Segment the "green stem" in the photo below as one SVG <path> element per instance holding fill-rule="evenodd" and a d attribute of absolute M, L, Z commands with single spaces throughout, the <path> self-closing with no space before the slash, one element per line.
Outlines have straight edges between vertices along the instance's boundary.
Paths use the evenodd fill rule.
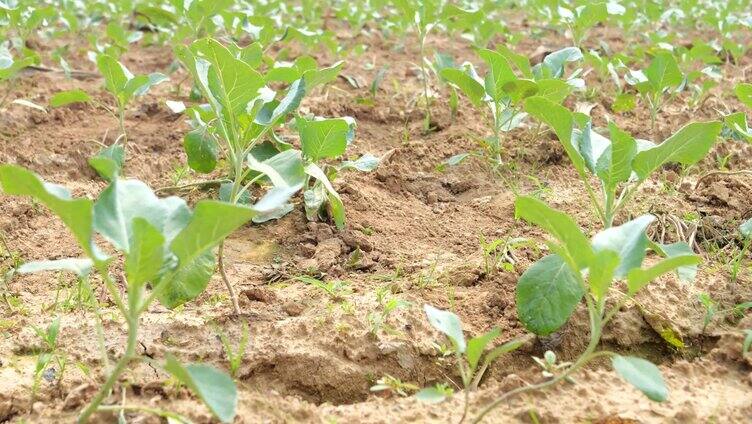
<path fill-rule="evenodd" d="M 125 351 L 123 355 L 116 364 L 106 381 L 97 394 L 79 416 L 77 422 L 80 423 L 86 423 L 94 412 L 97 411 L 104 399 L 110 394 L 112 389 L 119 377 L 136 354 L 136 350 L 138 330 L 138 316 L 127 316 L 128 325 L 128 337 Z"/>
<path fill-rule="evenodd" d="M 552 386 L 568 377 L 595 357 L 607 354 L 603 352 L 594 353 L 600 341 L 602 326 L 601 317 L 589 297 L 586 297 L 590 319 L 591 333 L 590 341 L 586 349 L 576 362 L 574 363 L 562 373 L 552 379 L 537 384 L 520 387 L 506 393 L 484 408 L 479 415 L 474 418 L 472 422 L 474 424 L 480 423 L 485 416 L 509 398 L 520 394 L 540 390 Z"/>
<path fill-rule="evenodd" d="M 431 116 L 428 81 L 428 75 L 425 68 L 425 61 L 424 57 L 425 45 L 425 38 L 428 35 L 419 29 L 420 57 L 420 66 L 422 78 L 425 105 L 424 132 L 428 132 L 430 130 L 431 120 Z"/>

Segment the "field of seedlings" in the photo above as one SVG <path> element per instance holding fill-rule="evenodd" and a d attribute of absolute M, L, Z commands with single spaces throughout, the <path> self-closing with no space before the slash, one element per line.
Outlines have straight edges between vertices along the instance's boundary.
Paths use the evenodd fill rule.
<path fill-rule="evenodd" d="M 133 0 L 0 0 L 0 423 L 738 423 L 752 422 L 752 128 L 752 2 L 746 0 Z"/>

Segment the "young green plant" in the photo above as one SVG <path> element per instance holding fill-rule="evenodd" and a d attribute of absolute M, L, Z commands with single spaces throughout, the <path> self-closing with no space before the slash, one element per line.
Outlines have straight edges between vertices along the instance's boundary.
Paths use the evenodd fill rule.
<path fill-rule="evenodd" d="M 79 416 L 79 422 L 86 422 L 111 392 L 119 377 L 133 361 L 139 358 L 137 350 L 140 317 L 156 299 L 167 308 L 174 308 L 194 298 L 203 292 L 215 270 L 216 260 L 214 249 L 226 236 L 256 215 L 288 198 L 275 192 L 252 207 L 207 200 L 199 201 L 193 211 L 178 197 L 158 198 L 147 185 L 137 180 L 120 180 L 116 175 L 95 201 L 84 198 L 73 198 L 65 188 L 45 182 L 32 172 L 14 165 L 1 165 L 0 170 L 0 184 L 6 194 L 32 197 L 62 219 L 83 251 L 84 257 L 25 263 L 17 270 L 21 273 L 57 270 L 73 272 L 83 278 L 96 271 L 127 325 L 128 333 L 124 352 L 95 396 Z M 169 360 L 166 369 L 196 391 L 218 418 L 229 422 L 234 414 L 236 398 L 235 388 L 230 379 L 212 368 L 196 365 L 185 368 L 173 359 Z M 116 258 L 105 254 L 95 242 L 95 235 L 100 236 L 124 257 L 123 274 L 126 294 L 124 298 L 111 274 Z M 207 396 L 207 390 L 214 390 L 234 395 L 225 397 Z"/>
<path fill-rule="evenodd" d="M 613 123 L 609 123 L 610 140 L 593 130 L 590 118 L 584 114 L 571 112 L 566 108 L 547 99 L 535 96 L 525 100 L 525 110 L 532 116 L 547 124 L 553 129 L 586 188 L 591 204 L 606 229 L 612 226 L 616 215 L 629 201 L 650 175 L 668 163 L 679 163 L 685 166 L 695 164 L 705 157 L 719 134 L 722 126 L 721 122 L 715 121 L 690 123 L 679 130 L 660 144 L 656 145 L 649 141 L 635 139 L 627 133 L 621 130 Z M 596 176 L 601 184 L 601 195 L 599 199 L 590 183 L 590 174 Z"/>
<path fill-rule="evenodd" d="M 570 365 L 548 369 L 552 376 L 541 382 L 520 387 L 504 394 L 484 408 L 474 419 L 474 423 L 480 422 L 489 412 L 513 396 L 549 387 L 568 378 L 590 361 L 599 357 L 610 357 L 613 367 L 620 376 L 654 401 L 664 401 L 668 396 L 668 391 L 658 368 L 647 360 L 598 349 L 604 328 L 627 302 L 653 280 L 674 270 L 683 278 L 701 261 L 695 254 L 681 252 L 643 268 L 646 252 L 655 245 L 647 238 L 646 229 L 656 219 L 651 215 L 643 215 L 620 226 L 604 229 L 589 240 L 572 218 L 563 212 L 551 208 L 541 201 L 531 197 L 519 197 L 515 203 L 516 215 L 546 231 L 553 238 L 547 244 L 553 253 L 535 262 L 518 280 L 516 291 L 516 304 L 519 319 L 528 330 L 540 336 L 546 336 L 556 331 L 566 323 L 577 307 L 584 300 L 589 319 L 590 339 L 586 349 Z M 626 287 L 624 291 L 613 286 L 620 280 L 626 280 Z M 607 304 L 607 300 L 616 299 L 615 304 Z"/>
<path fill-rule="evenodd" d="M 434 328 L 442 333 L 451 341 L 456 360 L 458 370 L 462 379 L 464 398 L 463 414 L 460 423 L 464 421 L 467 415 L 469 404 L 470 393 L 476 390 L 489 365 L 499 357 L 504 354 L 514 351 L 524 344 L 525 338 L 514 339 L 498 346 L 485 353 L 487 346 L 501 335 L 500 328 L 494 328 L 483 334 L 466 341 L 463 333 L 461 321 L 457 315 L 449 311 L 441 310 L 426 304 L 424 310 L 430 323 Z M 439 387 L 434 386 L 422 390 L 416 396 L 431 400 L 432 403 L 436 403 L 438 396 L 446 392 Z"/>

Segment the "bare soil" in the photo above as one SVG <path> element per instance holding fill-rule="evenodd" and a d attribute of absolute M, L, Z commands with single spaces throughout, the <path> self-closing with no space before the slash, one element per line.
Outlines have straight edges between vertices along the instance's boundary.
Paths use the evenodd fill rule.
<path fill-rule="evenodd" d="M 386 373 L 422 387 L 457 377 L 453 362 L 440 358 L 434 343 L 442 340 L 423 317 L 423 303 L 455 310 L 471 336 L 500 326 L 503 341 L 526 333 L 515 314 L 514 289 L 519 275 L 543 253 L 532 249 L 516 250 L 514 269 L 485 273 L 478 238 L 530 237 L 542 241 L 542 233 L 513 218 L 514 194 L 536 192 L 550 204 L 571 213 L 586 230 L 593 231 L 597 222 L 576 174 L 554 136 L 548 132 L 535 139 L 531 130 L 515 130 L 504 141 L 506 168 L 498 175 L 482 159 L 474 158 L 440 173 L 435 166 L 452 155 L 477 148 L 476 139 L 486 134 L 485 123 L 465 101 L 452 122 L 445 88 L 434 81 L 433 88 L 443 94 L 433 108 L 439 131 L 421 134 L 422 110 L 414 103 L 419 90 L 416 44 L 359 37 L 369 48 L 362 56 L 349 59 L 343 72 L 364 86 L 357 89 L 343 79 L 304 100 L 302 109 L 323 116 L 351 115 L 358 121 L 357 138 L 348 155 L 355 157 L 366 152 L 385 157 L 373 173 L 348 173 L 336 181 L 347 210 L 347 229 L 339 231 L 326 222 L 307 223 L 300 199 L 294 212 L 276 222 L 242 228 L 227 241 L 228 272 L 239 293 L 243 315 L 236 318 L 218 275 L 201 297 L 171 312 L 156 304 L 144 317 L 139 338 L 141 354 L 159 360 L 169 351 L 185 361 L 203 361 L 228 370 L 219 333 L 238 341 L 245 321 L 250 325 L 251 341 L 237 376 L 240 398 L 237 423 L 323 423 L 458 422 L 462 409 L 462 395 L 439 405 L 425 405 L 411 398 L 370 393 L 369 387 Z M 717 168 L 717 158 L 727 157 L 729 170 L 750 168 L 752 145 L 720 140 L 706 160 L 682 175 L 677 168 L 664 169 L 643 188 L 618 222 L 649 211 L 665 222 L 652 230 L 667 243 L 680 240 L 670 218 L 696 214 L 698 247 L 705 260 L 694 284 L 682 284 L 672 275 L 654 282 L 614 319 L 603 338 L 611 350 L 640 354 L 658 362 L 672 394 L 666 403 L 653 403 L 618 378 L 606 363 L 597 363 L 577 374 L 577 382 L 512 400 L 488 416 L 487 422 L 557 422 L 644 423 L 747 422 L 752 415 L 752 359 L 741 357 L 742 329 L 752 328 L 751 318 L 719 317 L 705 329 L 698 294 L 706 291 L 725 308 L 752 299 L 752 277 L 746 268 L 732 285 L 728 253 L 735 243 L 735 227 L 752 213 L 752 176 L 716 174 L 696 185 L 700 176 Z M 67 275 L 16 275 L 6 289 L 13 302 L 0 304 L 0 422 L 71 422 L 93 393 L 103 372 L 91 310 L 75 309 L 75 280 Z M 0 112 L 0 162 L 20 164 L 82 195 L 95 196 L 105 185 L 88 166 L 86 160 L 117 135 L 117 122 L 102 109 L 82 104 L 43 112 L 14 105 Z M 127 111 L 130 153 L 125 172 L 158 188 L 172 185 L 175 169 L 186 164 L 181 142 L 188 125 L 165 106 L 164 100 L 188 100 L 189 81 L 176 90 L 181 70 Z M 543 379 L 531 358 L 553 348 L 563 360 L 575 358 L 588 340 L 587 320 L 582 309 L 556 336 L 532 340 L 519 351 L 497 362 L 471 400 L 471 416 L 508 389 Z M 64 226 L 46 210 L 28 200 L 4 196 L 0 198 L 0 229 L 11 249 L 27 260 L 69 257 L 80 253 Z M 719 110 L 740 108 L 720 87 L 698 110 L 689 110 L 682 96 L 665 108 L 653 133 L 645 107 L 622 115 L 612 113 L 607 96 L 593 98 L 595 124 L 604 125 L 608 116 L 637 137 L 660 141 L 689 121 L 714 118 Z M 110 402 L 121 401 L 176 411 L 200 423 L 212 421 L 208 410 L 159 371 L 144 363 L 131 367 Z M 44 380 L 36 399 L 30 398 L 39 340 L 31 326 L 46 326 L 54 316 L 61 316 L 61 347 L 70 362 L 62 379 Z M 82 88 L 109 103 L 100 79 L 70 80 L 55 72 L 26 72 L 11 95 L 45 105 L 57 90 Z M 135 72 L 165 71 L 173 58 L 168 48 L 139 46 L 126 54 L 123 62 Z M 387 321 L 393 332 L 373 331 L 367 315 L 379 309 L 375 289 L 386 286 L 411 307 L 397 310 Z M 126 330 L 104 290 L 96 289 L 104 308 L 107 349 L 115 358 L 123 348 Z M 340 301 L 291 278 L 302 273 L 349 282 L 352 292 Z M 462 42 L 436 36 L 429 46 L 463 60 L 473 60 L 473 52 Z M 382 64 L 390 68 L 372 106 L 356 100 L 368 96 L 368 85 Z M 740 65 L 724 65 L 725 76 L 741 75 L 752 66 L 749 54 Z M 674 348 L 660 336 L 668 328 L 684 341 L 685 348 Z M 532 57 L 542 53 L 533 39 L 516 48 Z M 590 38 L 594 46 L 600 38 L 619 45 L 618 34 L 595 33 Z M 210 189 L 186 193 L 192 201 L 217 194 Z M 73 68 L 93 70 L 82 50 Z M 130 422 L 159 422 L 156 417 L 134 413 Z M 567 45 L 553 33 L 545 46 L 554 49 Z M 99 422 L 115 422 L 115 416 L 100 414 Z M 363 256 L 356 264 L 350 259 L 357 248 Z M 335 58 L 319 55 L 322 65 Z M 39 42 L 44 51 L 56 47 Z M 202 178 L 191 174 L 184 181 Z"/>

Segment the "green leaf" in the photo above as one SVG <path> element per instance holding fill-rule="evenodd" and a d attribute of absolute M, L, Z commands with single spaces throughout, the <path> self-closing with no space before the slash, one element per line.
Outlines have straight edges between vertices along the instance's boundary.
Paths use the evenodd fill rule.
<path fill-rule="evenodd" d="M 93 265 L 93 260 L 86 258 L 68 258 L 56 260 L 24 262 L 18 269 L 18 273 L 32 273 L 46 271 L 69 271 L 74 273 L 81 278 L 86 278 L 89 274 Z"/>
<path fill-rule="evenodd" d="M 627 283 L 630 296 L 636 293 L 657 277 L 683 266 L 698 265 L 701 261 L 697 255 L 684 255 L 666 258 L 649 268 L 645 269 L 632 269 L 627 276 Z"/>
<path fill-rule="evenodd" d="M 35 174 L 21 167 L 14 165 L 0 165 L 0 182 L 6 194 L 29 196 L 33 197 L 42 203 L 61 219 L 72 232 L 81 247 L 90 258 L 101 260 L 105 259 L 96 248 L 92 240 L 93 232 L 93 222 L 92 201 L 88 199 L 73 199 L 68 191 L 63 187 L 45 182 Z"/>
<path fill-rule="evenodd" d="M 671 162 L 677 162 L 685 165 L 691 165 L 701 160 L 707 153 L 715 141 L 722 127 L 722 123 L 717 121 L 689 123 L 658 146 L 637 153 L 633 162 L 633 169 L 640 179 L 644 180 L 654 171 L 664 164 Z"/>
<path fill-rule="evenodd" d="M 104 77 L 106 87 L 109 92 L 120 99 L 120 96 L 123 92 L 127 83 L 133 76 L 127 69 L 114 58 L 106 54 L 99 54 L 97 57 L 97 66 L 99 71 Z"/>
<path fill-rule="evenodd" d="M 672 257 L 690 255 L 694 255 L 694 253 L 690 246 L 685 242 L 678 242 L 667 244 L 654 243 L 650 240 L 649 247 L 654 250 L 663 257 Z M 676 269 L 676 271 L 678 276 L 681 281 L 690 282 L 694 281 L 697 273 L 697 264 L 681 266 Z"/>
<path fill-rule="evenodd" d="M 471 369 L 475 369 L 487 345 L 497 337 L 500 335 L 500 328 L 494 328 L 481 336 L 472 338 L 467 342 L 466 353 L 467 361 Z"/>
<path fill-rule="evenodd" d="M 594 297 L 599 300 L 605 297 L 613 281 L 615 272 L 620 260 L 619 254 L 611 250 L 603 250 L 597 252 L 589 269 L 589 286 Z"/>
<path fill-rule="evenodd" d="M 458 353 L 464 353 L 467 347 L 463 333 L 460 319 L 452 312 L 438 309 L 425 303 L 424 310 L 430 323 L 434 328 L 447 336 L 452 342 L 455 348 Z"/>
<path fill-rule="evenodd" d="M 526 112 L 537 119 L 547 124 L 553 129 L 578 173 L 581 177 L 585 177 L 585 165 L 584 160 L 576 147 L 572 144 L 572 134 L 574 126 L 574 119 L 572 114 L 567 108 L 542 97 L 537 96 L 526 99 L 524 103 Z"/>
<path fill-rule="evenodd" d="M 735 86 L 734 91 L 737 97 L 747 108 L 752 109 L 752 83 L 740 83 Z"/>
<path fill-rule="evenodd" d="M 332 65 L 332 66 L 321 69 L 311 69 L 304 72 L 302 77 L 305 83 L 303 86 L 306 93 L 310 93 L 315 87 L 327 84 L 335 80 L 339 74 L 344 64 L 344 61 L 339 61 Z"/>
<path fill-rule="evenodd" d="M 640 267 L 645 257 L 648 240 L 646 233 L 646 229 L 656 218 L 652 215 L 643 215 L 639 217 L 619 226 L 609 228 L 598 233 L 592 238 L 592 246 L 596 252 L 605 250 L 609 250 L 615 252 L 619 255 L 620 261 L 618 266 L 614 272 L 614 278 L 624 278 L 630 270 Z"/>
<path fill-rule="evenodd" d="M 248 157 L 249 168 L 253 170 L 266 175 L 275 187 L 295 187 L 303 184 L 305 180 L 305 171 L 301 153 L 298 149 L 290 149 L 279 153 L 260 163 L 251 153 Z"/>
<path fill-rule="evenodd" d="M 657 54 L 653 59 L 648 67 L 643 71 L 650 84 L 653 92 L 660 93 L 667 89 L 679 86 L 683 81 L 683 76 L 672 53 L 668 52 L 663 52 Z"/>
<path fill-rule="evenodd" d="M 441 70 L 440 74 L 445 80 L 454 85 L 465 94 L 474 106 L 480 107 L 485 96 L 485 89 L 481 84 L 465 72 L 459 69 L 449 68 Z"/>
<path fill-rule="evenodd" d="M 326 175 L 316 163 L 309 163 L 305 168 L 305 173 L 311 176 L 323 185 L 327 193 L 327 198 L 331 211 L 332 218 L 339 229 L 344 228 L 345 220 L 345 216 L 344 205 L 339 195 L 334 188 Z"/>
<path fill-rule="evenodd" d="M 660 371 L 655 365 L 648 361 L 640 358 L 628 356 L 615 355 L 612 359 L 612 364 L 617 373 L 628 382 L 652 400 L 660 402 L 665 401 L 668 396 L 668 390 L 664 382 Z"/>
<path fill-rule="evenodd" d="M 61 91 L 52 96 L 50 100 L 50 107 L 60 107 L 75 103 L 85 103 L 91 101 L 91 98 L 88 93 L 80 89 L 75 89 L 73 90 Z"/>
<path fill-rule="evenodd" d="M 577 269 L 584 269 L 591 263 L 593 256 L 593 250 L 587 238 L 580 230 L 576 223 L 565 213 L 551 208 L 543 202 L 532 197 L 522 196 L 515 200 L 515 213 L 517 218 L 521 218 L 541 228 L 556 238 L 562 245 L 564 252 L 568 257 L 566 262 L 576 265 Z"/>
<path fill-rule="evenodd" d="M 335 158 L 344 154 L 347 144 L 347 137 L 350 130 L 350 124 L 344 119 L 337 118 L 333 119 L 309 120 L 297 117 L 296 122 L 300 136 L 302 150 L 305 156 L 312 161 L 316 161 L 326 158 Z"/>
<path fill-rule="evenodd" d="M 193 215 L 187 226 L 180 231 L 171 244 L 171 250 L 177 257 L 181 265 L 189 263 L 207 250 L 212 249 L 239 227 L 248 222 L 256 213 L 253 208 L 210 200 L 202 200 L 197 204 Z"/>
<path fill-rule="evenodd" d="M 194 170 L 201 173 L 210 173 L 215 169 L 218 161 L 219 145 L 211 134 L 209 134 L 206 128 L 198 128 L 189 132 L 185 135 L 183 143 L 188 159 L 188 165 Z"/>
<path fill-rule="evenodd" d="M 231 378 L 226 374 L 212 367 L 202 364 L 195 364 L 183 365 L 172 355 L 168 353 L 164 369 L 176 378 L 202 400 L 211 411 L 221 422 L 230 423 L 235 418 L 238 399 L 237 388 Z"/>
<path fill-rule="evenodd" d="M 437 404 L 442 402 L 446 400 L 448 396 L 447 390 L 443 390 L 437 387 L 428 387 L 422 389 L 415 394 L 416 399 L 422 402 L 429 404 Z"/>
<path fill-rule="evenodd" d="M 752 218 L 748 219 L 748 220 L 741 224 L 739 228 L 740 232 L 744 238 L 751 238 L 752 236 Z"/>
<path fill-rule="evenodd" d="M 555 78 L 559 78 L 563 76 L 565 63 L 578 61 L 583 59 L 583 55 L 580 49 L 576 47 L 566 47 L 547 55 L 543 60 L 542 64 L 549 71 L 539 74 L 538 78 L 548 77 Z"/>
<path fill-rule="evenodd" d="M 137 180 L 124 180 L 114 179 L 106 189 L 101 193 L 94 206 L 94 228 L 117 249 L 126 253 L 131 252 L 130 245 L 133 235 L 133 221 L 137 218 L 143 218 L 165 237 L 166 242 L 171 241 L 175 236 L 188 222 L 190 211 L 183 200 L 176 197 L 159 199 L 145 183 Z"/>
<path fill-rule="evenodd" d="M 538 335 L 545 336 L 557 330 L 566 323 L 584 294 L 584 289 L 580 284 L 577 277 L 567 263 L 560 256 L 553 254 L 540 259 L 525 271 L 518 281 L 516 289 L 516 301 L 518 316 L 525 327 L 530 331 Z"/>
<path fill-rule="evenodd" d="M 164 260 L 164 236 L 146 220 L 142 218 L 135 218 L 132 223 L 132 234 L 129 242 L 131 249 L 125 260 L 125 272 L 128 285 L 128 296 L 130 309 L 135 311 L 139 308 L 144 287 L 146 283 L 155 281 L 162 267 Z"/>
<path fill-rule="evenodd" d="M 537 83 L 538 89 L 536 96 L 544 98 L 556 104 L 561 104 L 572 91 L 572 86 L 563 80 L 557 79 L 542 79 L 535 82 Z"/>
<path fill-rule="evenodd" d="M 628 181 L 632 172 L 632 161 L 637 152 L 637 145 L 635 139 L 627 133 L 621 130 L 611 121 L 609 125 L 611 144 L 607 157 L 609 162 L 605 167 L 597 166 L 603 170 L 598 172 L 598 176 L 603 182 L 606 187 L 611 191 L 620 183 Z"/>
<path fill-rule="evenodd" d="M 498 101 L 506 94 L 503 88 L 506 83 L 517 80 L 517 77 L 506 58 L 497 52 L 487 49 L 479 49 L 478 54 L 489 67 L 489 71 L 485 79 L 485 88 L 487 93 L 494 101 Z"/>
<path fill-rule="evenodd" d="M 221 119 L 228 131 L 232 132 L 237 126 L 237 117 L 246 111 L 249 102 L 257 97 L 259 89 L 264 86 L 264 78 L 256 71 L 242 60 L 235 58 L 227 48 L 217 41 L 209 38 L 195 41 L 191 46 L 194 57 L 188 58 L 184 50 L 180 51 L 180 58 L 195 75 L 196 80 L 215 111 Z"/>
<path fill-rule="evenodd" d="M 100 150 L 96 156 L 89 158 L 88 163 L 103 179 L 110 181 L 115 178 L 120 174 L 125 161 L 125 151 L 122 145 L 118 144 L 114 144 Z"/>
<path fill-rule="evenodd" d="M 500 356 L 518 349 L 525 344 L 525 338 L 517 338 L 509 341 L 501 345 L 496 347 L 490 351 L 488 353 L 485 357 L 483 362 L 486 364 L 490 364 L 491 363 Z"/>

